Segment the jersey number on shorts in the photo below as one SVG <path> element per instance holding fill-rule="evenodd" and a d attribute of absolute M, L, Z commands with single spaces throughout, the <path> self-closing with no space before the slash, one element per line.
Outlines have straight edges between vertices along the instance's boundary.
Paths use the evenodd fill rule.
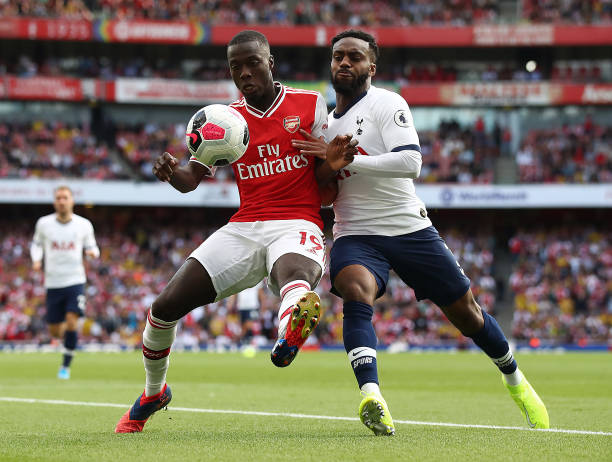
<path fill-rule="evenodd" d="M 81 294 L 77 296 L 77 300 L 78 308 L 82 311 L 84 311 L 85 308 L 86 298 L 84 294 Z"/>
<path fill-rule="evenodd" d="M 308 235 L 308 233 L 303 231 L 299 232 L 301 237 L 300 242 L 301 245 L 306 245 L 309 239 L 310 243 L 314 244 L 314 248 L 308 249 L 310 252 L 315 253 L 323 249 L 320 239 L 316 236 L 312 234 Z"/>

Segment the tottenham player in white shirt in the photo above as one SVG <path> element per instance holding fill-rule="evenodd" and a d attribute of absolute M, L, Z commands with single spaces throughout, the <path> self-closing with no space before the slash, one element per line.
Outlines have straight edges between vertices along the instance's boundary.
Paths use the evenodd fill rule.
<path fill-rule="evenodd" d="M 465 336 L 470 337 L 492 360 L 502 373 L 503 382 L 518 405 L 530 427 L 548 428 L 549 420 L 545 406 L 519 370 L 505 337 L 495 319 L 482 310 L 473 297 L 469 280 L 429 219 L 423 202 L 416 196 L 413 181 L 420 173 L 421 157 L 418 137 L 408 105 L 400 95 L 371 85 L 379 52 L 374 38 L 367 33 L 351 30 L 340 33 L 332 39 L 331 75 L 338 105 L 328 118 L 328 137 L 340 134 L 352 134 L 359 144 L 359 155 L 343 157 L 347 166 L 336 173 L 330 168 L 325 172 L 338 192 L 334 202 L 334 245 L 331 252 L 330 274 L 333 285 L 332 292 L 341 295 L 344 301 L 343 335 L 345 348 L 363 396 L 359 409 L 360 420 L 377 435 L 393 435 L 395 430 L 387 405 L 380 392 L 376 356 L 376 335 L 372 322 L 373 302 L 385 292 L 389 272 L 392 268 L 404 282 L 413 288 L 418 299 L 428 298 L 438 305 L 449 319 Z M 319 154 L 327 151 L 324 142 L 309 136 L 307 141 L 294 141 L 303 153 Z"/>
<path fill-rule="evenodd" d="M 54 203 L 55 213 L 41 217 L 36 223 L 34 236 L 30 250 L 34 270 L 38 271 L 42 269 L 44 260 L 44 279 L 47 292 L 46 298 L 47 312 L 46 316 L 50 333 L 54 338 L 63 339 L 64 345 L 63 362 L 58 374 L 59 379 L 69 379 L 72 358 L 77 345 L 78 318 L 82 316 L 85 302 L 84 287 L 86 276 L 83 261 L 83 254 L 90 258 L 98 258 L 99 250 L 95 240 L 93 227 L 90 221 L 73 213 L 74 199 L 69 186 L 59 186 L 54 193 Z"/>

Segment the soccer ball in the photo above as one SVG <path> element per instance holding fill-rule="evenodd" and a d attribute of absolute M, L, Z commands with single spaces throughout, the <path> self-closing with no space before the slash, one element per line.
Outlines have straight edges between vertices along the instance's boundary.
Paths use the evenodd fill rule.
<path fill-rule="evenodd" d="M 187 126 L 186 139 L 189 152 L 199 161 L 208 166 L 220 166 L 232 163 L 240 159 L 247 149 L 249 142 L 249 133 L 248 126 L 243 116 L 236 110 L 228 106 L 220 104 L 213 104 L 204 107 L 197 111 L 191 118 Z"/>

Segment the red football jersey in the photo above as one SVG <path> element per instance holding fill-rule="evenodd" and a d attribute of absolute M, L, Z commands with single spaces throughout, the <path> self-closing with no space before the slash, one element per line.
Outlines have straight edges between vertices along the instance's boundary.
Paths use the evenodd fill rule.
<path fill-rule="evenodd" d="M 250 138 L 249 146 L 244 155 L 232 165 L 235 175 L 240 197 L 240 208 L 229 221 L 244 222 L 278 220 L 301 219 L 310 221 L 322 228 L 323 224 L 320 214 L 321 201 L 315 175 L 315 157 L 300 154 L 291 144 L 291 139 L 303 139 L 298 130 L 301 128 L 317 137 L 322 136 L 327 126 L 327 109 L 322 96 L 317 92 L 291 88 L 275 82 L 280 91 L 271 106 L 264 112 L 248 105 L 244 98 L 230 105 L 242 114 L 248 123 Z"/>

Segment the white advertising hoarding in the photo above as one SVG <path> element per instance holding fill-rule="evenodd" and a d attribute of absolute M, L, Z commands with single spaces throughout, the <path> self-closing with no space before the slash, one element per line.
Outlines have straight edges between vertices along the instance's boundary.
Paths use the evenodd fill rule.
<path fill-rule="evenodd" d="M 239 197 L 236 184 L 227 182 L 202 182 L 195 191 L 185 194 L 180 193 L 167 184 L 158 182 L 140 183 L 125 181 L 103 181 L 81 180 L 6 179 L 0 181 L 0 203 L 13 204 L 22 203 L 26 204 L 51 203 L 54 188 L 61 184 L 67 184 L 73 189 L 76 202 L 80 204 L 105 205 L 162 206 L 185 206 L 224 207 L 235 208 L 239 206 Z M 458 185 L 454 184 L 426 185 L 416 184 L 416 192 L 429 208 L 460 208 L 464 209 L 485 208 L 612 208 L 612 184 L 570 185 Z"/>

